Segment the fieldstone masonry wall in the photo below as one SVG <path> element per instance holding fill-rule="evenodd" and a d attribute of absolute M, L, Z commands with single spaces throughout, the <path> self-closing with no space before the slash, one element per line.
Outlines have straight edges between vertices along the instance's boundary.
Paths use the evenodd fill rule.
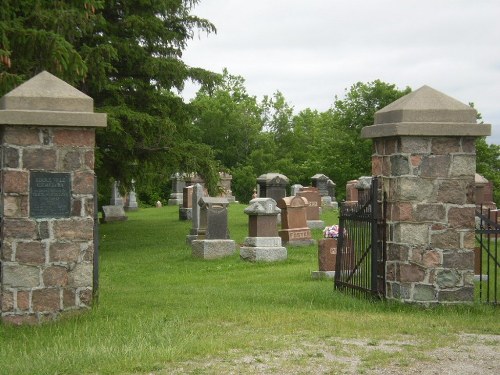
<path fill-rule="evenodd" d="M 44 113 L 38 109 L 37 120 L 29 120 L 30 111 L 23 108 L 15 119 L 9 117 L 10 102 L 4 100 L 0 113 L 1 148 L 2 153 L 0 181 L 1 195 L 0 213 L 2 217 L 1 230 L 1 248 L 0 299 L 2 321 L 15 324 L 35 323 L 54 318 L 62 312 L 90 307 L 92 300 L 94 241 L 94 166 L 95 126 L 105 126 L 106 115 L 97 114 L 89 119 L 86 126 L 65 126 L 70 113 L 62 113 L 63 120 L 57 117 L 58 111 L 50 110 Z M 31 91 L 35 97 L 26 99 L 38 103 L 37 93 L 49 91 L 54 85 L 59 96 L 44 99 L 47 106 L 51 110 L 51 101 L 64 102 L 64 98 L 74 96 L 75 89 L 45 71 L 20 87 L 21 96 Z M 38 214 L 34 218 L 32 202 L 37 185 L 55 184 L 61 195 L 68 188 L 69 212 L 60 212 L 52 206 L 66 199 L 64 196 L 47 205 L 47 215 Z M 54 172 L 69 177 L 69 186 L 52 178 Z M 34 178 L 37 172 L 44 172 L 50 181 L 41 181 Z M 49 125 L 43 124 L 47 116 L 51 117 Z M 92 100 L 80 93 L 83 99 Z M 13 96 L 19 92 L 14 90 Z"/>
<path fill-rule="evenodd" d="M 474 179 L 475 173 L 475 137 L 490 134 L 489 125 L 476 124 L 476 110 L 424 85 L 424 87 L 396 101 L 376 114 L 375 125 L 364 129 L 362 135 L 367 138 L 374 138 L 374 151 L 372 159 L 372 174 L 384 176 L 384 190 L 387 202 L 387 239 L 386 298 L 427 305 L 442 303 L 460 303 L 473 301 L 475 221 Z"/>

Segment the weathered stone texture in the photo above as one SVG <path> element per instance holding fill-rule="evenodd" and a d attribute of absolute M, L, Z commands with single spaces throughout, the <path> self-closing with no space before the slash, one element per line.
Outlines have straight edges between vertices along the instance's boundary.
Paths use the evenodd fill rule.
<path fill-rule="evenodd" d="M 474 260 L 474 254 L 473 250 L 464 250 L 460 251 L 447 251 L 443 252 L 443 267 L 447 268 L 451 268 L 455 269 L 464 270 L 472 269 Z"/>
<path fill-rule="evenodd" d="M 49 251 L 49 262 L 68 262 L 70 263 L 78 261 L 80 256 L 80 244 L 77 242 L 56 242 L 50 244 Z"/>
<path fill-rule="evenodd" d="M 38 148 L 36 149 L 25 149 L 23 153 L 23 167 L 30 170 L 56 170 L 57 164 L 57 157 L 56 150 L 52 149 L 44 149 Z"/>
<path fill-rule="evenodd" d="M 27 195 L 11 195 L 4 197 L 4 216 L 7 217 L 28 218 L 28 199 Z"/>
<path fill-rule="evenodd" d="M 46 260 L 45 251 L 45 244 L 38 241 L 32 242 L 18 242 L 16 249 L 16 261 L 20 263 L 29 264 L 39 265 L 44 264 Z"/>
<path fill-rule="evenodd" d="M 92 284 L 93 276 L 93 267 L 92 263 L 86 262 L 80 262 L 69 272 L 69 276 L 68 283 L 74 287 L 87 287 Z"/>
<path fill-rule="evenodd" d="M 398 152 L 403 153 L 429 153 L 430 143 L 430 139 L 423 137 L 401 137 L 397 139 L 397 144 Z"/>
<path fill-rule="evenodd" d="M 425 270 L 421 266 L 414 264 L 401 264 L 399 268 L 399 281 L 404 282 L 420 282 L 424 281 L 425 277 Z"/>
<path fill-rule="evenodd" d="M 18 149 L 10 147 L 4 147 L 3 152 L 3 158 L 4 168 L 18 168 L 20 163 L 20 154 Z"/>
<path fill-rule="evenodd" d="M 4 263 L 2 266 L 3 287 L 22 288 L 32 288 L 40 286 L 40 269 L 35 266 L 23 265 L 19 265 L 15 263 Z"/>
<path fill-rule="evenodd" d="M 461 137 L 437 137 L 432 140 L 431 154 L 440 155 L 444 155 L 452 153 L 456 153 L 461 151 Z"/>
<path fill-rule="evenodd" d="M 6 239 L 10 238 L 25 239 L 36 239 L 36 221 L 28 219 L 3 218 L 3 238 Z"/>
<path fill-rule="evenodd" d="M 451 207 L 448 211 L 448 223 L 450 227 L 455 228 L 474 228 L 475 224 L 475 207 L 471 207 L 465 206 L 467 207 Z"/>
<path fill-rule="evenodd" d="M 444 205 L 440 204 L 417 204 L 416 207 L 415 220 L 419 222 L 444 222 L 446 217 L 446 211 Z"/>
<path fill-rule="evenodd" d="M 86 147 L 93 148 L 95 145 L 95 129 L 76 129 L 58 128 L 54 130 L 54 144 L 57 146 L 69 146 Z"/>
<path fill-rule="evenodd" d="M 474 176 L 476 169 L 476 160 L 475 155 L 453 155 L 450 171 L 450 177 L 467 176 Z"/>
<path fill-rule="evenodd" d="M 34 290 L 32 294 L 32 304 L 34 311 L 41 312 L 52 312 L 57 311 L 61 309 L 61 300 L 60 296 L 61 292 L 59 288 L 44 288 L 46 289 Z"/>
<path fill-rule="evenodd" d="M 460 249 L 460 233 L 454 230 L 450 229 L 448 230 L 431 233 L 431 243 L 434 248 L 445 249 Z"/>
<path fill-rule="evenodd" d="M 30 292 L 28 291 L 19 290 L 17 293 L 17 308 L 20 310 L 25 311 L 29 310 L 30 306 Z"/>
<path fill-rule="evenodd" d="M 60 287 L 68 285 L 68 271 L 66 267 L 60 266 L 52 266 L 45 269 L 42 274 L 43 282 L 45 287 Z"/>
<path fill-rule="evenodd" d="M 451 161 L 451 157 L 447 155 L 430 155 L 422 157 L 420 168 L 420 176 L 430 178 L 437 178 L 441 177 L 443 178 L 448 177 Z"/>
<path fill-rule="evenodd" d="M 24 146 L 39 145 L 40 141 L 38 128 L 32 127 L 4 126 L 3 140 L 4 144 L 7 144 L 17 146 Z"/>
<path fill-rule="evenodd" d="M 73 179 L 73 190 L 74 194 L 93 194 L 94 190 L 94 176 L 93 172 L 87 171 L 80 171 L 75 173 Z"/>
<path fill-rule="evenodd" d="M 53 223 L 54 233 L 54 237 L 60 240 L 78 240 L 76 241 L 85 240 L 93 240 L 93 224 L 94 224 L 92 219 L 69 219 L 67 220 L 58 220 Z"/>
<path fill-rule="evenodd" d="M 28 193 L 28 185 L 29 175 L 27 171 L 5 170 L 3 173 L 3 193 L 7 193 L 26 194 Z"/>

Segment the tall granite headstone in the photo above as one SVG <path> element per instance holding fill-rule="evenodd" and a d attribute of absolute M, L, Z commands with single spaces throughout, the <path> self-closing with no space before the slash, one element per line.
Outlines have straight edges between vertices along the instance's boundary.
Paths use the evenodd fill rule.
<path fill-rule="evenodd" d="M 320 212 L 322 200 L 321 199 L 318 188 L 312 187 L 303 187 L 297 194 L 297 196 L 303 197 L 307 200 L 308 204 L 306 208 L 306 218 L 307 226 L 311 229 L 324 229 L 325 225 L 324 221 L 320 220 Z"/>
<path fill-rule="evenodd" d="M 191 220 L 192 218 L 192 204 L 193 186 L 188 186 L 183 188 L 183 201 L 181 206 L 179 206 L 179 220 Z"/>
<path fill-rule="evenodd" d="M 283 245 L 303 246 L 307 246 L 315 243 L 311 236 L 311 232 L 307 225 L 306 214 L 306 208 L 308 205 L 307 199 L 299 196 L 292 197 L 286 197 L 281 199 L 276 203 L 281 210 L 281 219 L 282 229 L 278 231 L 278 235 L 281 237 Z"/>
<path fill-rule="evenodd" d="M 289 183 L 289 179 L 284 175 L 277 173 L 269 173 L 261 175 L 257 178 L 257 182 L 259 187 L 259 198 L 271 198 L 277 201 L 287 196 L 286 190 Z"/>
<path fill-rule="evenodd" d="M 191 242 L 193 256 L 204 259 L 213 259 L 228 256 L 234 253 L 236 249 L 236 245 L 234 241 L 229 239 L 228 220 L 228 213 L 227 208 L 229 204 L 227 198 L 213 197 L 202 197 L 198 202 L 200 209 L 200 224 L 198 232 L 198 238 Z"/>
<path fill-rule="evenodd" d="M 249 217 L 248 236 L 245 240 L 243 245 L 240 249 L 240 257 L 245 260 L 254 261 L 274 261 L 285 260 L 287 257 L 287 249 L 281 245 L 281 237 L 278 236 L 277 223 L 277 217 L 280 211 L 275 202 L 272 198 L 257 198 L 250 201 L 249 205 L 244 211 Z"/>
<path fill-rule="evenodd" d="M 198 203 L 200 199 L 204 196 L 204 190 L 201 184 L 197 183 L 193 185 L 192 196 L 192 212 L 191 217 L 192 223 L 192 227 L 189 234 L 186 238 L 186 242 L 189 244 L 194 240 L 198 238 L 200 223 L 200 207 Z"/>
<path fill-rule="evenodd" d="M 173 174 L 172 173 L 171 178 L 172 184 L 170 197 L 168 201 L 168 206 L 177 205 L 182 205 L 183 195 L 183 189 L 186 185 L 185 178 L 185 174 L 177 172 Z"/>

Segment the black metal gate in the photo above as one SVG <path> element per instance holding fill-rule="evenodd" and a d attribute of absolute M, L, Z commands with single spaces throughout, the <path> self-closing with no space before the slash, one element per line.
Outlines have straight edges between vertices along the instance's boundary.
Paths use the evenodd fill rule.
<path fill-rule="evenodd" d="M 359 196 L 358 202 L 346 202 L 341 205 L 340 212 L 339 236 L 336 261 L 335 284 L 335 289 L 349 291 L 356 295 L 372 296 L 379 298 L 385 298 L 385 209 L 384 198 L 379 203 L 379 178 L 373 177 L 370 190 Z"/>
<path fill-rule="evenodd" d="M 498 222 L 500 218 L 500 212 L 489 209 L 485 209 L 481 206 L 476 211 L 476 234 L 475 273 L 478 280 L 477 292 L 479 301 L 498 305 L 500 298 L 500 291 L 498 274 L 500 270 L 499 248 L 500 226 Z"/>

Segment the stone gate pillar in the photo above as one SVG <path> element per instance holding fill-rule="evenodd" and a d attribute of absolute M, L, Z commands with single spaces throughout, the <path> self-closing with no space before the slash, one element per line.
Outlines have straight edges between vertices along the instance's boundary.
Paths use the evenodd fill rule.
<path fill-rule="evenodd" d="M 95 223 L 94 166 L 95 127 L 106 127 L 106 115 L 93 113 L 93 100 L 48 72 L 42 72 L 4 96 L 0 101 L 1 168 L 0 175 L 1 254 L 0 259 L 0 300 L 2 321 L 15 324 L 35 323 L 56 318 L 60 313 L 87 308 L 91 305 L 93 288 L 94 234 Z"/>
<path fill-rule="evenodd" d="M 491 125 L 476 124 L 476 110 L 427 86 L 423 87 L 395 101 L 375 114 L 375 125 L 362 129 L 362 138 L 373 138 L 372 175 L 383 175 L 383 190 L 386 195 L 387 207 L 386 217 L 387 225 L 386 298 L 425 305 L 440 303 L 473 302 L 473 272 L 475 229 L 474 177 L 476 164 L 475 153 L 475 137 L 490 135 Z"/>

